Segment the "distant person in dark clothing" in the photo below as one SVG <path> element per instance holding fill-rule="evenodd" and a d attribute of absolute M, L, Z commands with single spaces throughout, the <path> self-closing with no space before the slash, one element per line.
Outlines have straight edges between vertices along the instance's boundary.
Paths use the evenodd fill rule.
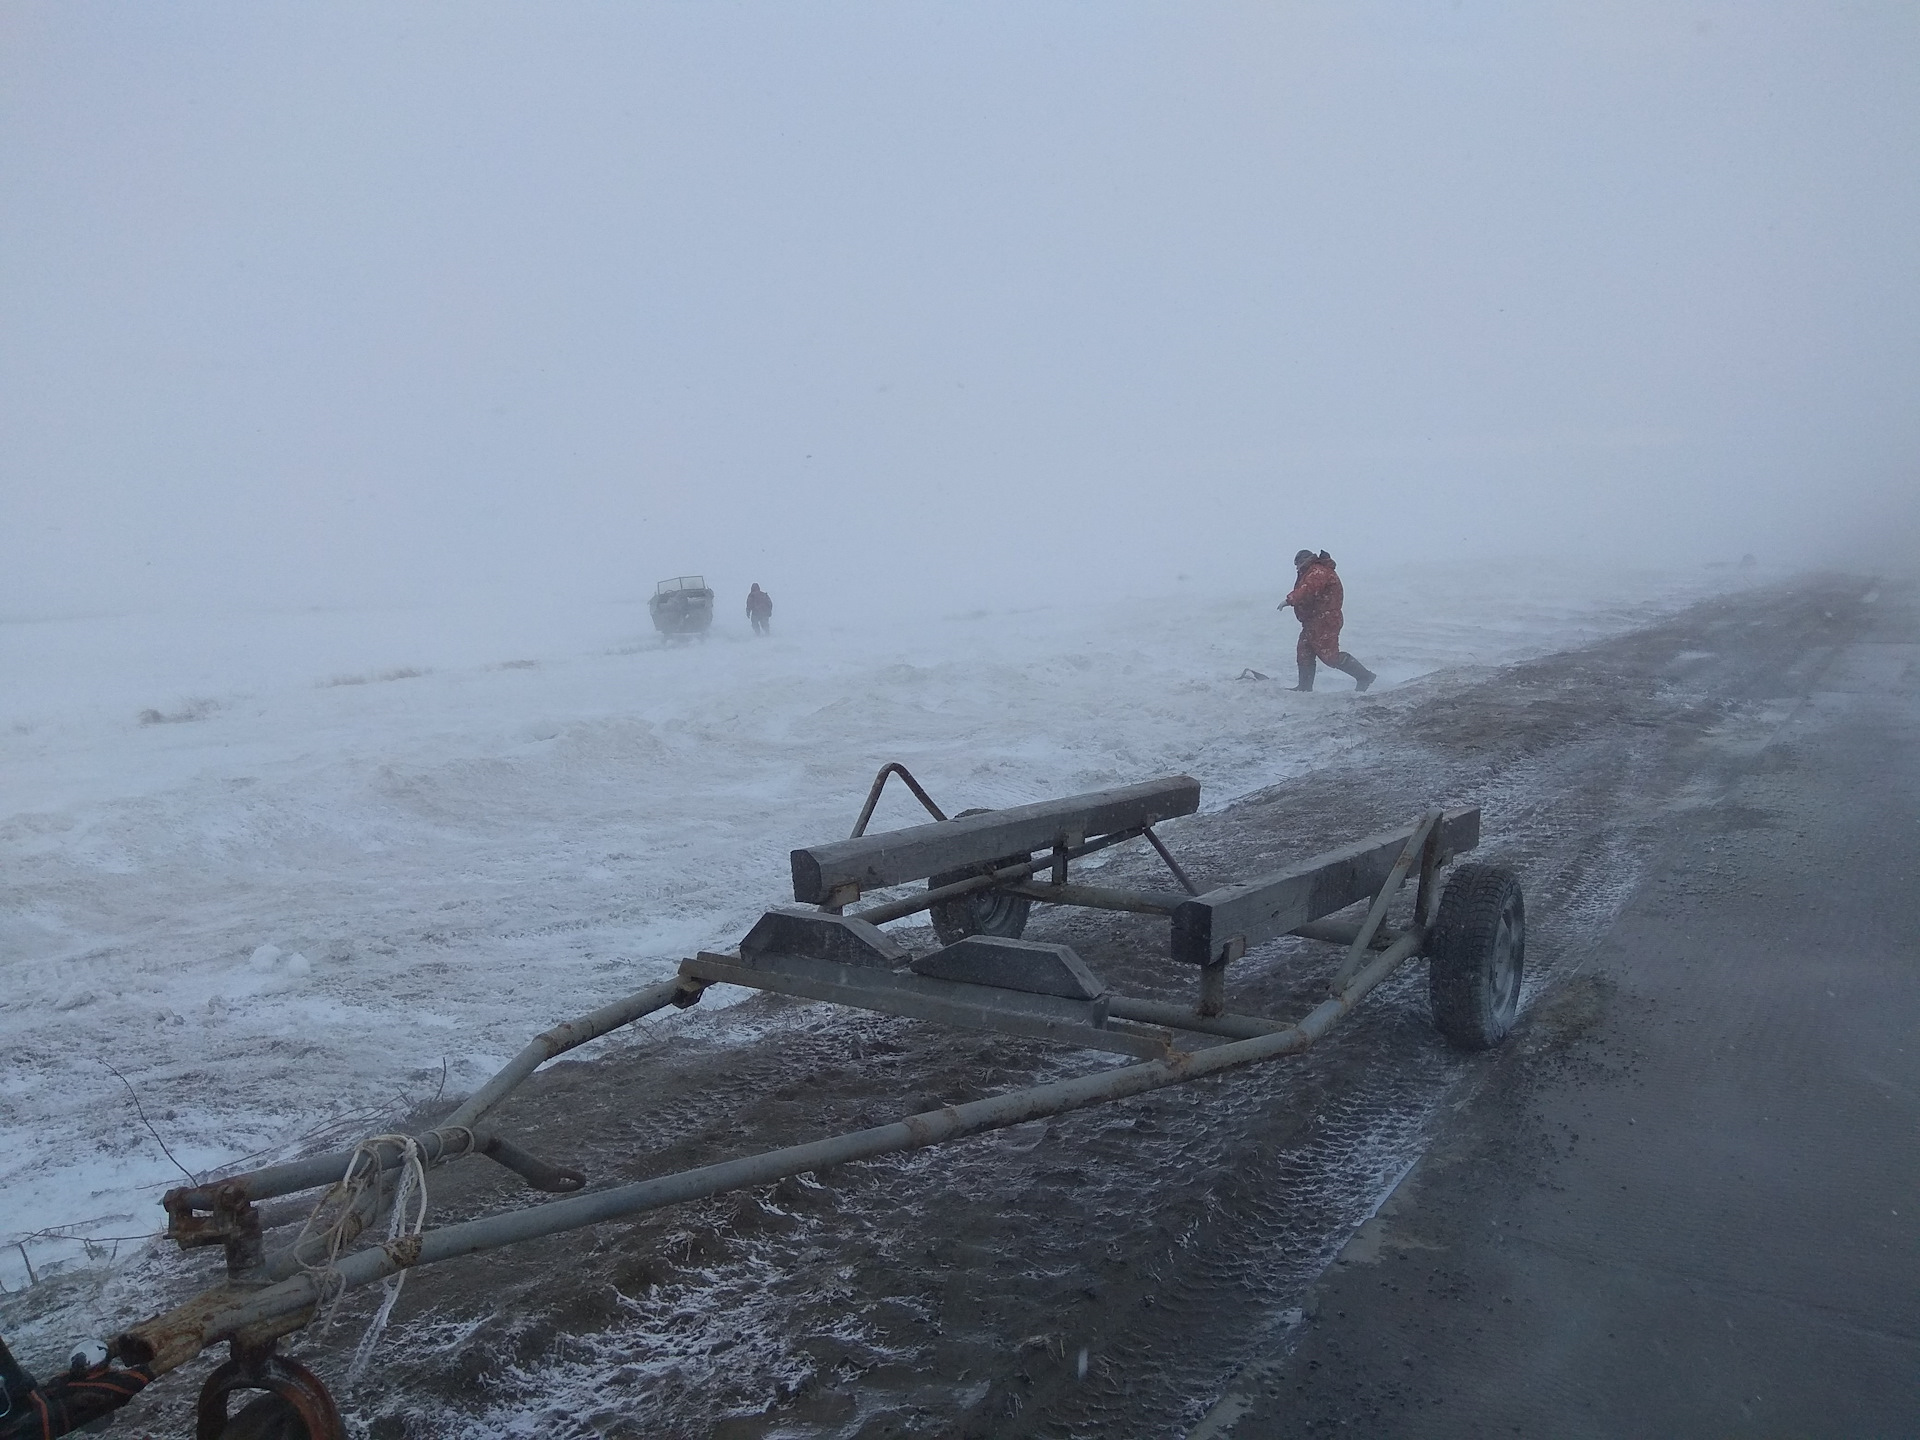
<path fill-rule="evenodd" d="M 1364 692 L 1378 677 L 1340 648 L 1340 635 L 1343 623 L 1343 587 L 1330 554 L 1301 549 L 1295 556 L 1296 584 L 1279 608 L 1294 607 L 1302 628 L 1296 651 L 1299 691 L 1312 691 L 1318 659 L 1356 679 L 1356 690 Z"/>
<path fill-rule="evenodd" d="M 770 595 L 763 591 L 757 583 L 753 583 L 746 601 L 746 611 L 756 635 L 770 634 L 769 625 L 773 607 Z"/>

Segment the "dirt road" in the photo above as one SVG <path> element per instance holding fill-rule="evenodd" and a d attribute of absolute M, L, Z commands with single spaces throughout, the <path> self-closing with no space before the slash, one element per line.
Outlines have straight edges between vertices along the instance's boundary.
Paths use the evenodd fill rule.
<path fill-rule="evenodd" d="M 1510 1057 L 1463 1057 L 1442 1045 L 1426 1017 L 1424 975 L 1410 970 L 1377 994 L 1318 1051 L 1286 1063 L 940 1149 L 859 1166 L 413 1276 L 375 1368 L 350 1405 L 371 1436 L 1158 1436 L 1239 1423 L 1241 1435 L 1292 1433 L 1268 1397 L 1291 1385 L 1300 1336 L 1336 1336 L 1311 1309 L 1323 1271 L 1434 1142 L 1484 1107 Z M 1728 800 L 1729 779 L 1782 753 L 1768 742 L 1885 604 L 1865 581 L 1836 576 L 1730 596 L 1604 644 L 1479 676 L 1452 675 L 1364 699 L 1329 693 L 1367 737 L 1340 762 L 1166 833 L 1200 882 L 1255 872 L 1409 818 L 1439 800 L 1485 807 L 1485 857 L 1520 869 L 1530 905 L 1528 1023 L 1512 1054 L 1600 1068 L 1580 1014 L 1607 1012 L 1595 960 L 1628 903 L 1671 863 L 1677 833 L 1710 837 L 1773 823 L 1755 802 Z M 498 1114 L 501 1129 L 609 1184 L 808 1138 L 1108 1063 L 1046 1047 L 762 998 L 721 1013 L 675 1016 L 594 1060 L 554 1065 Z M 1067 940 L 1120 989 L 1184 999 L 1156 924 L 1070 913 L 1039 915 L 1028 935 Z M 1234 971 L 1233 1008 L 1297 1013 L 1321 994 L 1331 952 L 1288 940 L 1258 950 Z M 436 1221 L 520 1201 L 477 1166 L 436 1175 Z M 330 1340 L 297 1347 L 324 1374 L 338 1374 L 371 1302 L 348 1308 Z M 1333 1420 L 1379 1401 L 1327 1392 L 1322 1412 Z M 149 1424 L 191 1393 L 177 1383 L 144 1410 Z M 1114 860 L 1111 876 L 1149 876 L 1152 856 Z"/>

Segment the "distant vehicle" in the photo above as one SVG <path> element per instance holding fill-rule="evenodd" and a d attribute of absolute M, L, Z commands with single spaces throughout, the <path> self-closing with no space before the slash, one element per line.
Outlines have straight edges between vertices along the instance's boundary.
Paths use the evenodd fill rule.
<path fill-rule="evenodd" d="M 655 629 L 669 641 L 696 636 L 704 640 L 712 622 L 714 593 L 699 575 L 686 575 L 658 582 L 648 607 Z"/>

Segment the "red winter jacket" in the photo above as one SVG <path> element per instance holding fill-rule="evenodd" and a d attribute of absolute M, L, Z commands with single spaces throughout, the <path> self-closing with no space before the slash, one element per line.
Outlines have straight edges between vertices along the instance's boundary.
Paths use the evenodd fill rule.
<path fill-rule="evenodd" d="M 1299 570 L 1295 587 L 1286 598 L 1286 603 L 1292 606 L 1304 626 L 1324 622 L 1337 631 L 1342 623 L 1343 588 L 1333 561 L 1324 555 L 1310 561 Z"/>
<path fill-rule="evenodd" d="M 1343 624 L 1343 588 L 1332 559 L 1323 553 L 1303 566 L 1298 573 L 1296 584 L 1285 601 L 1293 607 L 1302 626 L 1300 649 L 1302 661 L 1310 653 L 1331 664 L 1338 660 L 1340 632 Z"/>

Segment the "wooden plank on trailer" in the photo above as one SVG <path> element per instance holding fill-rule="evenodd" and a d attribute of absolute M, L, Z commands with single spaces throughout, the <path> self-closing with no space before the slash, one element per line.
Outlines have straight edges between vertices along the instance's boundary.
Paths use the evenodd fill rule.
<path fill-rule="evenodd" d="M 857 894 L 965 868 L 1137 828 L 1196 812 L 1199 804 L 1200 782 L 1186 775 L 1177 775 L 1104 791 L 1087 793 L 795 850 L 791 854 L 794 900 L 805 904 L 849 903 L 848 889 Z"/>
<path fill-rule="evenodd" d="M 1172 915 L 1172 952 L 1174 960 L 1201 965 L 1219 962 L 1233 942 L 1249 948 L 1377 894 L 1416 826 L 1411 824 L 1256 879 L 1222 887 L 1184 902 Z M 1445 812 L 1438 828 L 1441 861 L 1479 844 L 1480 810 L 1474 807 Z"/>

